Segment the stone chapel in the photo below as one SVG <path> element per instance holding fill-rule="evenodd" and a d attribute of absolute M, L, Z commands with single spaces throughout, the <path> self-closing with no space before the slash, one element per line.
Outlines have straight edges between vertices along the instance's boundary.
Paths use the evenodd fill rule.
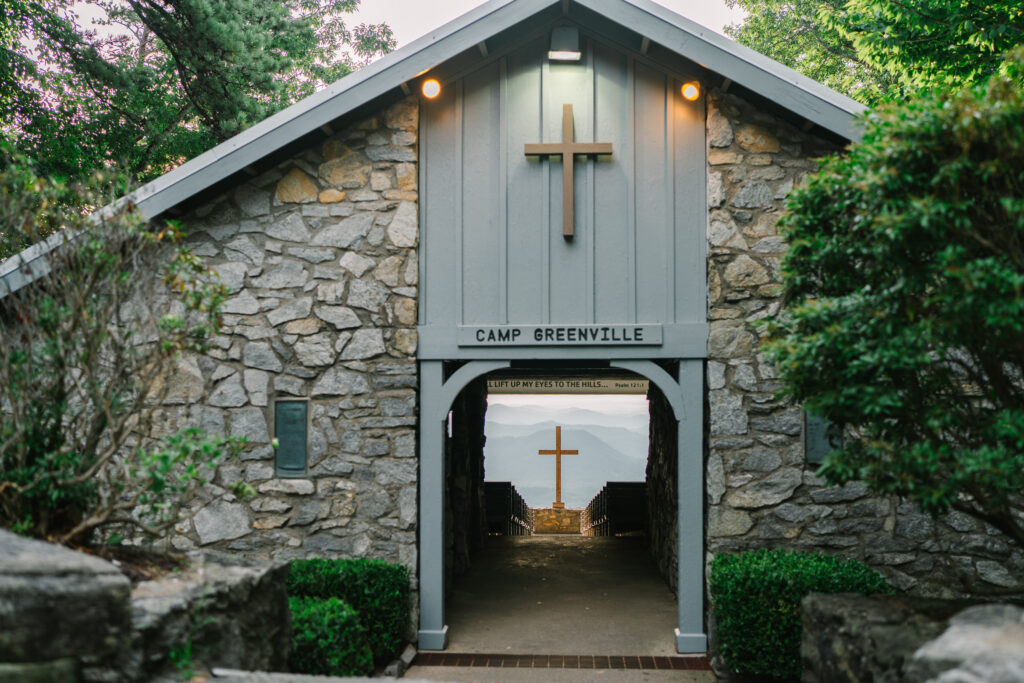
<path fill-rule="evenodd" d="M 246 451 L 219 476 L 249 481 L 260 495 L 248 502 L 225 499 L 202 506 L 178 528 L 173 545 L 265 557 L 374 557 L 405 564 L 413 573 L 419 648 L 446 647 L 445 590 L 479 544 L 487 377 L 533 377 L 556 371 L 595 377 L 637 377 L 648 381 L 651 410 L 647 505 L 649 550 L 678 599 L 677 652 L 705 652 L 707 645 L 706 564 L 716 553 L 777 546 L 833 552 L 867 560 L 899 588 L 940 596 L 965 571 L 997 587 L 1013 580 L 1005 567 L 1024 564 L 1001 540 L 959 512 L 934 520 L 906 501 L 872 496 L 858 483 L 830 489 L 815 473 L 823 449 L 820 425 L 775 395 L 781 384 L 759 350 L 760 321 L 780 310 L 780 260 L 787 246 L 775 227 L 791 189 L 817 168 L 817 160 L 857 139 L 862 105 L 648 0 L 494 0 L 245 131 L 138 190 L 132 197 L 147 218 L 174 217 L 185 226 L 190 248 L 215 269 L 232 294 L 223 309 L 225 326 L 208 357 L 181 357 L 166 413 L 168 421 L 247 438 Z M 0 265 L 0 292 L 27 285 L 47 256 L 44 244 Z"/>

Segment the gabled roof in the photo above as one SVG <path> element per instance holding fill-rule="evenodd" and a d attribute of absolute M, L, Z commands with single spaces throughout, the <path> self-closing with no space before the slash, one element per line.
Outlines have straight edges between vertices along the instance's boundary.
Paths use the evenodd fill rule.
<path fill-rule="evenodd" d="M 866 109 L 863 105 L 649 0 L 492 0 L 278 113 L 138 189 L 131 197 L 146 218 L 154 218 L 221 180 L 256 164 L 259 160 L 365 104 L 406 86 L 420 75 L 540 13 L 555 11 L 572 18 L 574 7 L 597 14 L 732 81 L 848 141 L 860 138 L 855 117 Z M 47 269 L 44 264 L 34 263 L 60 242 L 48 246 L 36 245 L 0 265 L 0 297 L 21 288 Z"/>

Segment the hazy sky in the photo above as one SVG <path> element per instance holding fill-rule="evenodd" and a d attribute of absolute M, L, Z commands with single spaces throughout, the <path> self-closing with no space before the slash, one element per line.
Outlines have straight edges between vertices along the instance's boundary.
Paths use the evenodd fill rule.
<path fill-rule="evenodd" d="M 351 24 L 385 22 L 390 25 L 398 42 L 399 48 L 479 5 L 484 4 L 483 0 L 362 0 L 360 11 L 354 15 Z M 721 33 L 724 26 L 741 21 L 744 13 L 738 9 L 727 9 L 724 0 L 654 0 L 660 4 L 696 22 Z"/>

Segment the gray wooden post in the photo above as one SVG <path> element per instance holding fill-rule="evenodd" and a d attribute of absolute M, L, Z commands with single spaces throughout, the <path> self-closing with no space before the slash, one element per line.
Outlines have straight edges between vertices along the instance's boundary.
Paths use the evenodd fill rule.
<path fill-rule="evenodd" d="M 421 413 L 419 427 L 419 575 L 420 625 L 418 635 L 418 647 L 422 650 L 443 650 L 447 642 L 447 629 L 444 612 L 444 500 L 445 478 L 444 445 L 444 419 L 448 410 L 439 413 L 443 390 L 443 366 L 441 361 L 421 361 L 420 366 L 420 399 Z"/>
<path fill-rule="evenodd" d="M 678 463 L 678 626 L 675 631 L 676 647 L 678 653 L 705 653 L 707 648 L 707 638 L 704 628 L 704 506 L 703 445 L 703 360 L 685 360 L 680 362 L 678 389 L 683 402 L 683 414 L 677 414 Z"/>

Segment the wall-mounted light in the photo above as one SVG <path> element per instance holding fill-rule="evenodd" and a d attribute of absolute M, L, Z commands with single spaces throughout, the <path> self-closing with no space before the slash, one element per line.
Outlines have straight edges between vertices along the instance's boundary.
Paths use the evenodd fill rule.
<path fill-rule="evenodd" d="M 440 95 L 441 91 L 441 85 L 439 81 L 435 79 L 428 79 L 422 83 L 422 92 L 424 96 L 429 99 L 434 99 Z"/>
<path fill-rule="evenodd" d="M 580 61 L 582 54 L 580 50 L 579 33 L 578 29 L 574 27 L 557 27 L 552 30 L 550 49 L 548 54 L 549 60 L 556 61 Z"/>
<path fill-rule="evenodd" d="M 690 82 L 682 85 L 681 91 L 684 98 L 690 101 L 696 101 L 700 96 L 700 85 L 696 82 Z"/>

